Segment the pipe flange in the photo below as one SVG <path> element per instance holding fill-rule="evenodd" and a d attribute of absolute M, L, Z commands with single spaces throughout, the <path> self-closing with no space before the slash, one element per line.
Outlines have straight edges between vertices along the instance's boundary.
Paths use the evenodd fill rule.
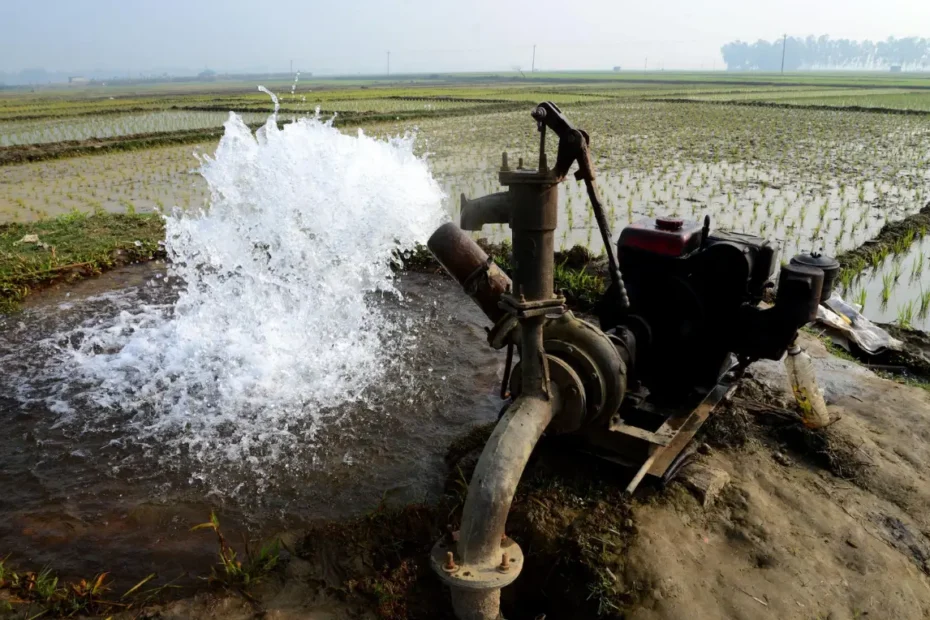
<path fill-rule="evenodd" d="M 457 563 L 457 569 L 451 571 L 446 568 L 448 553 L 452 552 L 456 563 L 460 560 L 455 542 L 451 543 L 445 538 L 437 542 L 430 553 L 430 565 L 441 581 L 453 588 L 479 591 L 503 588 L 516 580 L 522 569 L 524 561 L 523 553 L 518 544 L 506 536 L 501 543 L 501 556 L 485 564 Z M 507 560 L 506 569 L 502 564 L 505 555 Z"/>
<path fill-rule="evenodd" d="M 550 384 L 553 388 L 558 390 L 558 405 L 553 419 L 546 431 L 556 434 L 564 434 L 574 432 L 580 429 L 585 419 L 587 410 L 585 386 L 581 378 L 568 362 L 551 354 L 547 354 L 550 377 Z M 518 395 L 522 393 L 522 379 L 521 364 L 519 361 L 511 373 L 510 390 L 513 395 Z"/>
<path fill-rule="evenodd" d="M 547 354 L 553 355 L 567 362 L 577 372 L 583 383 L 587 405 L 592 415 L 596 415 L 604 405 L 605 391 L 605 383 L 596 363 L 580 345 L 553 338 L 544 340 L 544 348 Z"/>

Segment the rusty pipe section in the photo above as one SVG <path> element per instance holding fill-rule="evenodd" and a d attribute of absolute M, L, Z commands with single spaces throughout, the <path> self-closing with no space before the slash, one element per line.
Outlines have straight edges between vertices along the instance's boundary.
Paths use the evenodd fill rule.
<path fill-rule="evenodd" d="M 500 589 L 516 580 L 524 564 L 520 546 L 505 535 L 505 525 L 516 489 L 534 447 L 555 415 L 561 412 L 563 400 L 558 382 L 551 379 L 549 359 L 543 345 L 546 323 L 566 313 L 564 298 L 554 292 L 554 236 L 558 215 L 558 185 L 565 176 L 546 169 L 544 124 L 540 124 L 539 166 L 535 169 L 510 168 L 504 152 L 498 179 L 509 190 L 470 201 L 462 197 L 461 227 L 477 231 L 486 223 L 508 223 L 512 231 L 514 284 L 492 269 L 493 264 L 473 240 L 452 224 L 443 225 L 430 239 L 427 246 L 496 324 L 488 337 L 493 347 L 508 336 L 520 345 L 520 394 L 498 423 L 480 457 L 470 483 L 459 535 L 438 541 L 431 554 L 431 566 L 451 590 L 454 609 L 458 620 L 500 620 Z M 576 374 L 563 362 L 558 362 L 565 376 L 575 378 L 565 395 L 566 402 L 574 393 L 576 405 L 585 401 L 577 396 L 583 386 Z"/>
<path fill-rule="evenodd" d="M 524 396 L 517 399 L 499 422 L 484 449 L 474 472 L 463 512 L 458 549 L 462 567 L 487 567 L 496 568 L 500 565 L 505 547 L 514 548 L 503 535 L 507 518 L 517 486 L 534 447 L 553 417 L 554 409 L 552 401 L 535 396 Z M 452 587 L 452 601 L 456 616 L 461 620 L 497 620 L 500 616 L 500 588 L 508 583 L 500 582 L 480 588 Z M 522 560 L 519 564 L 508 567 L 514 580 L 522 567 Z"/>
<path fill-rule="evenodd" d="M 485 313 L 492 322 L 496 323 L 508 313 L 499 306 L 501 296 L 512 289 L 512 281 L 488 256 L 470 236 L 452 222 L 448 222 L 437 229 L 429 239 L 427 243 L 428 248 L 448 273 L 462 285 L 465 291 Z"/>
<path fill-rule="evenodd" d="M 471 200 L 469 200 L 461 193 L 461 204 L 460 225 L 464 230 L 479 231 L 485 224 L 510 223 L 512 208 L 510 192 L 499 192 Z"/>

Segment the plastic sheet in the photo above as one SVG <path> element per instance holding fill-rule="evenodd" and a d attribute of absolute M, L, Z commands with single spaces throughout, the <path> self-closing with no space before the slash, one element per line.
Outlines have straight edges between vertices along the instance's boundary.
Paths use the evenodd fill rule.
<path fill-rule="evenodd" d="M 896 350 L 903 350 L 903 343 L 899 340 L 895 339 L 883 329 L 877 326 L 861 314 L 857 308 L 847 303 L 840 296 L 835 294 L 819 306 L 817 318 L 818 322 L 838 331 L 864 351 L 870 354 L 877 354 L 887 349 Z"/>

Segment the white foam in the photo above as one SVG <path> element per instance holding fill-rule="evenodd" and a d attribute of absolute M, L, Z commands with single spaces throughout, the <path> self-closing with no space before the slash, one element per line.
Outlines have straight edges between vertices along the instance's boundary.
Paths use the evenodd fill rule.
<path fill-rule="evenodd" d="M 172 271 L 183 283 L 176 305 L 124 309 L 115 321 L 87 326 L 63 349 L 80 380 L 93 387 L 84 395 L 113 414 L 83 423 L 93 426 L 118 424 L 126 441 L 158 446 L 161 453 L 193 461 L 196 479 L 209 478 L 214 468 L 246 464 L 260 470 L 311 439 L 337 405 L 365 398 L 366 391 L 381 379 L 392 359 L 384 344 L 398 332 L 379 309 L 375 292 L 393 293 L 391 262 L 395 252 L 424 241 L 443 220 L 442 192 L 423 161 L 414 155 L 412 136 L 385 141 L 363 135 L 346 135 L 316 118 L 303 118 L 279 129 L 273 116 L 254 136 L 238 116 L 231 113 L 215 156 L 203 158 L 201 172 L 211 188 L 210 207 L 194 213 L 177 210 L 166 218 L 166 244 Z"/>

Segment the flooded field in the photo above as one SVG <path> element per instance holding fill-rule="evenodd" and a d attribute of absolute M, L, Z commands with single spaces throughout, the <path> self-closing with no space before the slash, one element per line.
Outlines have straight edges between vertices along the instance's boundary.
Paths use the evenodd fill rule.
<path fill-rule="evenodd" d="M 97 419 L 109 419 L 117 430 L 121 413 L 87 398 L 87 386 L 75 381 L 62 393 L 62 378 L 70 372 L 66 352 L 76 334 L 89 325 L 103 331 L 118 325 L 120 315 L 146 305 L 170 305 L 177 299 L 177 283 L 166 277 L 163 264 L 124 268 L 84 283 L 36 296 L 22 314 L 0 318 L 0 413 L 5 431 L 0 439 L 0 486 L 6 490 L 0 501 L 0 549 L 40 565 L 51 564 L 75 577 L 110 569 L 129 580 L 157 569 L 162 574 L 192 570 L 204 571 L 214 559 L 215 543 L 210 537 L 188 533 L 216 507 L 229 530 L 268 535 L 315 520 L 359 515 L 385 504 L 395 506 L 431 498 L 440 488 L 446 473 L 442 458 L 449 443 L 476 424 L 497 419 L 501 355 L 486 345 L 483 328 L 488 322 L 478 308 L 464 301 L 460 289 L 449 280 L 416 274 L 402 275 L 397 284 L 402 297 L 386 296 L 378 301 L 388 316 L 407 325 L 404 341 L 388 347 L 393 364 L 385 387 L 369 389 L 363 401 L 346 403 L 329 413 L 332 423 L 281 461 L 273 486 L 259 490 L 247 469 L 234 470 L 218 489 L 216 479 L 204 479 L 168 447 L 136 440 L 93 423 Z M 231 501 L 225 494 L 238 487 L 240 495 Z"/>
<path fill-rule="evenodd" d="M 159 111 L 125 115 L 82 116 L 12 122 L 0 122 L 0 146 L 8 146 L 103 138 L 141 134 L 221 127 L 229 113 L 192 111 Z M 267 114 L 244 113 L 243 117 L 246 123 L 263 122 Z"/>
<path fill-rule="evenodd" d="M 564 108 L 575 124 L 589 131 L 608 219 L 615 230 L 640 218 L 669 215 L 698 219 L 710 214 L 714 227 L 756 233 L 779 242 L 784 258 L 802 251 L 818 250 L 833 254 L 856 247 L 874 235 L 886 221 L 899 220 L 930 202 L 930 117 L 905 117 L 865 113 L 708 106 L 669 103 L 609 101 Z M 150 210 L 201 207 L 208 196 L 206 186 L 193 170 L 199 165 L 194 153 L 210 154 L 210 143 L 0 167 L 0 219 L 23 221 L 80 210 Z M 363 129 L 375 135 L 390 136 L 416 131 L 416 151 L 427 157 L 432 171 L 446 192 L 446 212 L 457 218 L 460 194 L 473 197 L 500 190 L 496 177 L 502 151 L 508 151 L 513 164 L 521 158 L 528 167 L 537 163 L 538 139 L 527 112 L 512 112 L 379 124 Z M 564 249 L 580 243 L 599 253 L 602 245 L 581 183 L 564 183 L 557 244 Z M 499 241 L 508 234 L 501 226 L 484 230 L 483 234 Z M 555 140 L 549 140 L 550 161 L 554 159 Z"/>
<path fill-rule="evenodd" d="M 906 252 L 899 254 L 889 254 L 878 264 L 865 270 L 847 286 L 844 296 L 848 300 L 861 306 L 864 315 L 874 321 L 893 323 L 926 331 L 930 330 L 930 279 L 926 272 L 930 267 L 930 238 L 924 237 L 913 243 Z"/>

